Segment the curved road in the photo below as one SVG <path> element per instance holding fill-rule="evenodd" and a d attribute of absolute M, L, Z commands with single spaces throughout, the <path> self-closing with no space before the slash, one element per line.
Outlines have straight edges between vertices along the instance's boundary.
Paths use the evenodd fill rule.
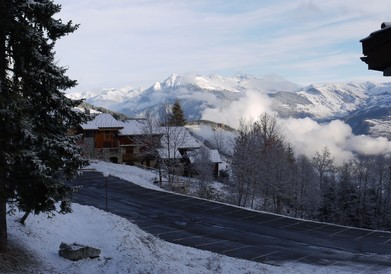
<path fill-rule="evenodd" d="M 200 199 L 164 192 L 146 189 L 126 181 L 110 176 L 108 180 L 108 211 L 131 220 L 144 230 L 164 240 L 183 245 L 190 246 L 234 257 L 277 265 L 292 262 L 300 262 L 314 264 L 324 267 L 332 265 L 349 266 L 354 265 L 356 272 L 362 273 L 391 271 L 391 233 L 353 228 L 321 223 L 304 221 L 266 213 L 261 213 Z M 105 179 L 99 172 L 84 172 L 70 184 L 84 186 L 81 190 L 74 194 L 73 200 L 78 203 L 105 209 Z"/>

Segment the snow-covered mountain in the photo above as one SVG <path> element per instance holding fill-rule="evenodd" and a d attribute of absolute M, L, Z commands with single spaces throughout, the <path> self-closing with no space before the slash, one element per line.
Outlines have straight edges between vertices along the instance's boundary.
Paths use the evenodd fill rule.
<path fill-rule="evenodd" d="M 147 111 L 157 111 L 162 102 L 172 102 L 176 99 L 180 100 L 188 120 L 194 120 L 206 118 L 206 112 L 219 123 L 218 116 L 224 112 L 232 111 L 224 114 L 239 120 L 245 114 L 255 114 L 265 109 L 276 113 L 283 118 L 292 117 L 310 117 L 318 121 L 325 121 L 338 118 L 347 121 L 352 127 L 355 133 L 371 133 L 375 135 L 389 135 L 391 107 L 391 83 L 383 83 L 361 82 L 315 84 L 305 87 L 301 87 L 279 76 L 272 74 L 260 78 L 243 75 L 232 77 L 224 77 L 217 75 L 204 76 L 200 75 L 181 75 L 173 74 L 164 81 L 158 82 L 146 89 L 126 87 L 119 89 L 108 89 L 78 93 L 70 93 L 69 96 L 73 98 L 86 98 L 86 102 L 97 106 L 101 106 L 134 117 L 141 116 Z"/>
<path fill-rule="evenodd" d="M 185 75 L 181 75 L 173 74 L 164 81 L 155 83 L 152 88 L 155 90 L 160 90 L 179 87 L 182 86 L 194 86 L 205 90 L 214 91 L 218 91 L 241 92 L 250 89 L 273 91 L 285 90 L 286 91 L 293 91 L 298 90 L 299 86 L 277 75 L 273 74 L 266 75 L 261 78 L 258 78 L 245 75 L 241 75 L 234 77 L 224 77 L 214 74 L 206 76 L 189 74 Z"/>
<path fill-rule="evenodd" d="M 124 101 L 129 100 L 139 95 L 143 92 L 142 88 L 134 88 L 130 86 L 127 86 L 119 89 L 105 89 L 92 91 L 80 92 L 71 92 L 67 93 L 68 97 L 74 99 L 86 99 L 86 103 L 87 102 L 96 106 L 103 107 L 109 109 L 115 109 L 117 104 Z"/>
<path fill-rule="evenodd" d="M 125 87 L 120 89 L 107 89 L 91 91 L 87 91 L 82 93 L 69 93 L 69 97 L 76 99 L 85 98 L 87 103 L 97 106 L 105 107 L 111 110 L 121 112 L 130 116 L 137 116 L 148 110 L 155 109 L 162 101 L 171 102 L 176 98 L 180 99 L 184 107 L 186 114 L 189 119 L 201 119 L 203 110 L 210 108 L 217 108 L 236 100 L 243 96 L 246 91 L 250 90 L 254 90 L 261 93 L 270 92 L 285 91 L 292 92 L 298 90 L 299 86 L 276 75 L 272 74 L 259 78 L 248 76 L 224 77 L 217 75 L 202 76 L 200 75 L 181 75 L 173 74 L 164 81 L 158 82 L 146 89 Z"/>
<path fill-rule="evenodd" d="M 269 94 L 273 99 L 273 109 L 276 109 L 281 115 L 297 116 L 309 116 L 318 119 L 328 119 L 341 118 L 365 104 L 369 96 L 370 89 L 375 87 L 369 83 L 365 82 L 366 83 L 341 83 L 337 84 L 333 83 L 311 85 L 303 88 L 294 93 L 280 92 L 273 94 Z"/>

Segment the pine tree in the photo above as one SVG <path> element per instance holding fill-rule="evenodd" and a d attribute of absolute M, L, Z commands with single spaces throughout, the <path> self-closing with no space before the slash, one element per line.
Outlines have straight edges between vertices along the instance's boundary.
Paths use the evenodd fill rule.
<path fill-rule="evenodd" d="M 180 100 L 176 100 L 173 105 L 171 111 L 171 113 L 169 123 L 172 126 L 183 126 L 185 125 L 185 121 L 184 114 L 182 107 L 179 101 Z"/>
<path fill-rule="evenodd" d="M 6 203 L 11 203 L 27 213 L 32 212 L 36 214 L 43 212 L 51 212 L 55 210 L 55 203 L 61 202 L 60 212 L 65 213 L 70 211 L 70 199 L 71 189 L 65 185 L 64 181 L 75 175 L 78 169 L 87 163 L 82 159 L 76 143 L 76 138 L 67 135 L 68 129 L 78 125 L 86 120 L 85 116 L 71 110 L 81 102 L 71 100 L 64 96 L 63 91 L 76 85 L 76 81 L 71 80 L 65 75 L 66 69 L 57 65 L 54 58 L 54 48 L 56 40 L 72 32 L 77 29 L 77 25 L 73 25 L 71 21 L 65 24 L 59 19 L 52 18 L 62 7 L 49 0 L 38 0 L 34 1 L 20 0 L 0 0 L 0 187 L 0 251 L 6 251 L 7 246 Z"/>

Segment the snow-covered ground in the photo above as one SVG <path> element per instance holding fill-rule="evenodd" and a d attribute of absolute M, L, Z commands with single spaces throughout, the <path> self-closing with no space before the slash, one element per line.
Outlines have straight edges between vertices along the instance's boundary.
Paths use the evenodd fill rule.
<path fill-rule="evenodd" d="M 156 181 L 158 177 L 157 173 L 139 168 L 135 166 L 117 164 L 109 163 L 101 161 L 94 161 L 90 163 L 89 169 L 93 169 L 99 172 L 106 173 L 112 176 L 128 181 L 132 182 L 141 186 L 145 188 L 157 190 L 163 190 L 155 185 L 153 181 Z"/>
<path fill-rule="evenodd" d="M 28 269 L 28 273 L 160 273 L 230 273 L 234 274 L 245 273 L 357 273 L 354 265 L 328 267 L 299 264 L 289 264 L 281 266 L 275 266 L 237 259 L 201 250 L 165 242 L 143 231 L 130 221 L 120 217 L 92 207 L 73 204 L 73 214 L 59 215 L 49 218 L 45 215 L 30 215 L 25 226 L 21 225 L 17 220 L 23 215 L 19 211 L 8 218 L 9 240 L 25 247 L 29 253 L 34 254 L 39 263 L 37 267 Z M 139 184 L 145 187 L 157 189 L 153 182 L 156 174 L 134 167 L 97 162 L 89 167 Z M 101 257 L 75 262 L 64 259 L 58 255 L 59 246 L 61 242 L 86 244 L 102 250 Z"/>

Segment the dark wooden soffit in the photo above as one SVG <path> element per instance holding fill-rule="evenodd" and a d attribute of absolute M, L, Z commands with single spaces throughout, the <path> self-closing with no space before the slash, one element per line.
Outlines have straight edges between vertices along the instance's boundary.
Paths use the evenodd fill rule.
<path fill-rule="evenodd" d="M 363 52 L 364 57 L 361 57 L 361 60 L 367 64 L 369 70 L 373 70 L 382 71 L 384 76 L 391 76 L 391 22 L 385 22 L 381 24 L 381 29 L 371 33 L 369 36 L 361 40 Z"/>

